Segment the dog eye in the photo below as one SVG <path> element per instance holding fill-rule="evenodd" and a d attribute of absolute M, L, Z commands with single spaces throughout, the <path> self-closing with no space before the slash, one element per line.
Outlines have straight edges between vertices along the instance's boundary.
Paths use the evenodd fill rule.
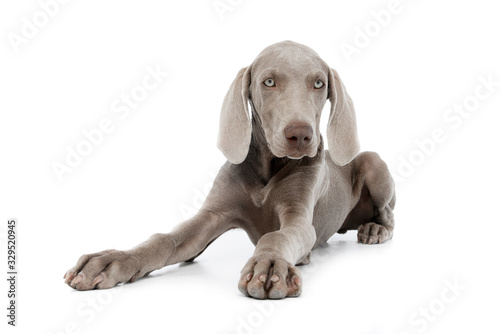
<path fill-rule="evenodd" d="M 266 86 L 270 87 L 274 87 L 275 85 L 275 83 L 273 79 L 269 78 L 265 80 L 264 83 Z"/>
<path fill-rule="evenodd" d="M 321 86 L 322 88 L 324 84 L 321 80 L 318 80 L 314 83 L 314 87 L 317 89 L 321 88 Z"/>

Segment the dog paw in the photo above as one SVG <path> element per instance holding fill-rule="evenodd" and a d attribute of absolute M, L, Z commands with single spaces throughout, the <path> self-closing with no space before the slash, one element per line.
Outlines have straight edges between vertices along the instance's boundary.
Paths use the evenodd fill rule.
<path fill-rule="evenodd" d="M 64 274 L 65 283 L 77 290 L 105 289 L 113 287 L 119 283 L 124 282 L 132 282 L 145 275 L 141 270 L 142 266 L 138 257 L 131 252 L 112 250 L 108 250 L 97 253 L 91 254 L 81 256 L 76 265 Z"/>
<path fill-rule="evenodd" d="M 295 266 L 283 259 L 268 257 L 270 256 L 258 256 L 250 258 L 241 272 L 241 277 L 239 281 L 238 288 L 244 295 L 253 297 L 259 299 L 281 299 L 287 297 L 295 297 L 299 296 L 301 292 L 302 282 L 300 272 Z"/>
<path fill-rule="evenodd" d="M 377 223 L 371 222 L 366 224 L 358 226 L 358 242 L 365 244 L 373 244 L 382 243 L 392 237 L 392 233 L 389 233 L 386 227 Z"/>

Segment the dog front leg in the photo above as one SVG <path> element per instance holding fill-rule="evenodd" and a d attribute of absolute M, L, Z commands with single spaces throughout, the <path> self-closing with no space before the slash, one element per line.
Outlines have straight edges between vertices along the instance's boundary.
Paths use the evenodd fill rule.
<path fill-rule="evenodd" d="M 133 282 L 139 278 L 165 266 L 194 259 L 215 239 L 231 227 L 218 214 L 202 209 L 197 215 L 181 224 L 170 233 L 164 234 L 154 234 L 146 241 L 134 248 L 126 251 L 109 250 L 81 256 L 74 267 L 67 272 L 64 277 L 67 284 L 78 290 L 84 290 L 110 288 L 121 282 Z"/>
<path fill-rule="evenodd" d="M 295 265 L 307 258 L 316 240 L 316 234 L 312 222 L 312 215 L 303 215 L 291 210 L 284 210 L 278 212 L 282 226 L 280 230 L 268 233 L 261 237 L 258 242 L 254 253 L 241 272 L 239 283 L 239 290 L 245 295 L 260 299 L 279 299 L 287 297 L 295 297 L 301 295 L 302 283 L 300 272 Z"/>

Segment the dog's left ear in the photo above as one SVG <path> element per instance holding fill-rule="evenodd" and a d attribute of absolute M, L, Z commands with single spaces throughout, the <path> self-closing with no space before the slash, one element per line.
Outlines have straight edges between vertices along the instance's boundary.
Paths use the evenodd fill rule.
<path fill-rule="evenodd" d="M 331 109 L 327 129 L 327 137 L 330 155 L 334 163 L 340 166 L 345 165 L 353 160 L 360 150 L 360 146 L 358 138 L 355 112 L 353 104 L 336 70 L 330 69 L 328 77 L 328 92 L 331 105 Z"/>
<path fill-rule="evenodd" d="M 252 128 L 251 123 L 251 118 L 248 106 L 250 79 L 250 67 L 240 69 L 225 97 L 220 115 L 219 130 L 217 145 L 224 155 L 231 163 L 238 164 L 244 161 L 248 153 L 250 145 Z"/>

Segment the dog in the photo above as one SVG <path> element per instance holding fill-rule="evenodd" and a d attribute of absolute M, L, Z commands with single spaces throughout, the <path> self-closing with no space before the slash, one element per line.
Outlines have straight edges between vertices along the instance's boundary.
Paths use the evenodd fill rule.
<path fill-rule="evenodd" d="M 241 271 L 238 288 L 245 295 L 260 299 L 277 299 L 300 296 L 302 289 L 302 280 L 297 265 L 309 263 L 312 249 L 325 243 L 334 234 L 357 229 L 358 242 L 365 244 L 381 243 L 392 238 L 394 229 L 395 185 L 386 164 L 375 152 L 360 152 L 355 115 L 353 104 L 337 72 L 329 67 L 312 48 L 290 41 L 285 41 L 270 46 L 263 50 L 251 65 L 240 70 L 231 85 L 223 102 L 219 125 L 218 146 L 228 161 L 222 166 L 202 207 L 194 217 L 180 224 L 169 233 L 152 235 L 147 241 L 128 251 L 108 250 L 82 256 L 64 277 L 66 283 L 77 290 L 101 289 L 110 288 L 121 282 L 131 282 L 167 265 L 194 260 L 216 239 L 226 231 L 236 228 L 242 228 L 256 246 L 255 251 Z M 321 112 L 328 99 L 331 105 L 326 134 L 329 150 L 325 149 L 319 126 Z"/>

